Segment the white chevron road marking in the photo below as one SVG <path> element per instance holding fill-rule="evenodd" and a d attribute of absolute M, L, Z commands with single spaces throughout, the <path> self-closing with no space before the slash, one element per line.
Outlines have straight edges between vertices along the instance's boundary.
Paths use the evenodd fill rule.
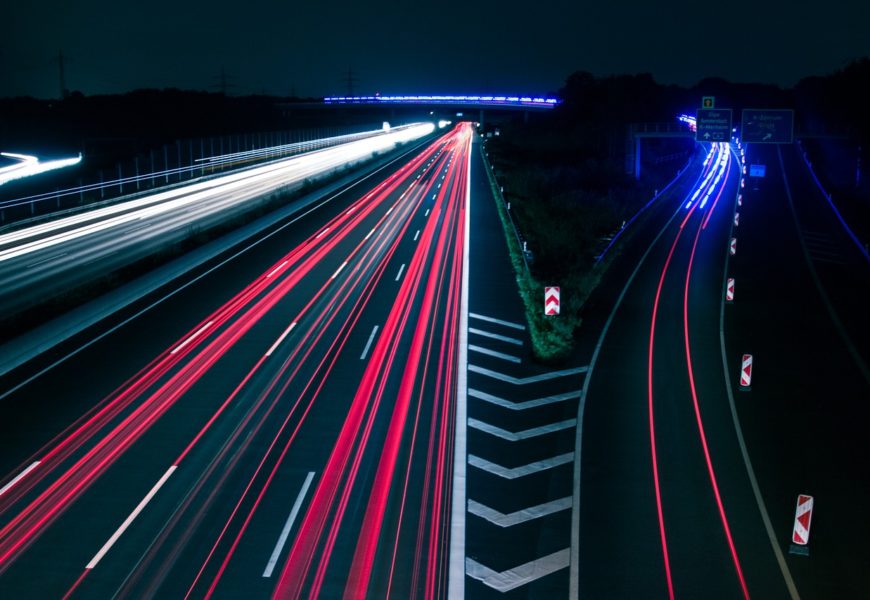
<path fill-rule="evenodd" d="M 567 548 L 502 572 L 497 572 L 485 566 L 470 558 L 466 557 L 466 574 L 471 577 L 500 592 L 506 592 L 527 584 L 540 578 L 565 568 L 569 565 L 570 549 Z"/>
<path fill-rule="evenodd" d="M 482 458 L 475 455 L 468 454 L 468 464 L 503 478 L 508 479 L 515 479 L 547 470 L 573 461 L 574 453 L 570 452 L 546 459 L 511 468 L 505 467 Z"/>
<path fill-rule="evenodd" d="M 571 419 L 515 432 L 508 431 L 473 418 L 468 418 L 468 427 L 473 428 L 509 441 L 519 441 L 571 428 L 576 425 L 576 419 Z"/>
<path fill-rule="evenodd" d="M 494 524 L 501 527 L 509 527 L 523 523 L 571 508 L 573 498 L 569 496 L 560 499 L 525 508 L 511 513 L 505 514 L 473 500 L 468 499 L 468 512 L 489 521 Z"/>

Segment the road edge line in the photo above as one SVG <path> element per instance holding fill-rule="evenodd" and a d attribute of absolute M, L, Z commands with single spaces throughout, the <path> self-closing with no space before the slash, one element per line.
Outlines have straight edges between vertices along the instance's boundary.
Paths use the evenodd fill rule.
<path fill-rule="evenodd" d="M 465 589 L 465 529 L 467 449 L 467 397 L 469 278 L 471 179 L 472 140 L 469 140 L 467 170 L 464 235 L 460 311 L 458 364 L 454 442 L 454 454 L 451 515 L 447 597 L 453 600 L 463 600 Z"/>
<path fill-rule="evenodd" d="M 684 205 L 680 201 L 672 215 L 650 243 L 621 291 L 606 321 L 592 355 L 584 381 L 578 406 L 578 412 L 575 439 L 573 483 L 572 495 L 570 561 L 569 570 L 569 599 L 579 599 L 579 571 L 580 491 L 582 452 L 582 437 L 586 400 L 590 381 L 602 346 L 611 324 L 626 294 L 651 251 L 658 241 L 680 213 Z M 701 179 L 700 173 L 693 187 Z"/>
<path fill-rule="evenodd" d="M 757 481 L 745 441 L 737 411 L 730 379 L 724 331 L 724 309 L 725 305 L 724 294 L 727 285 L 728 269 L 730 262 L 730 253 L 726 250 L 723 278 L 723 291 L 720 295 L 720 315 L 719 330 L 720 346 L 726 390 L 729 402 L 732 419 L 744 463 L 762 520 L 789 593 L 792 600 L 801 600 L 787 564 L 781 550 L 776 542 L 776 536 Z M 734 227 L 732 219 L 729 229 L 728 239 L 732 239 Z"/>

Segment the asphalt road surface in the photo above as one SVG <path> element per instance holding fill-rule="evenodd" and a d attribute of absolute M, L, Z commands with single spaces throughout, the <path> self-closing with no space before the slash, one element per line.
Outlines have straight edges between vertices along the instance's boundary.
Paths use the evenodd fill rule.
<path fill-rule="evenodd" d="M 859 425 L 867 422 L 868 406 L 866 301 L 869 269 L 799 162 L 796 147 L 773 147 L 749 148 L 745 161 L 767 163 L 766 179 L 743 178 L 740 151 L 733 147 L 726 171 L 704 207 L 691 190 L 660 215 L 661 233 L 648 246 L 614 314 L 589 377 L 582 448 L 578 589 L 581 598 L 690 597 L 717 598 L 798 598 L 860 597 L 867 594 L 860 565 L 869 564 L 867 519 L 861 517 L 862 498 L 867 498 L 868 477 L 861 475 L 870 447 Z M 807 556 L 790 552 L 797 494 L 814 495 L 816 504 Z M 752 378 L 747 390 L 740 382 L 742 354 L 753 354 Z M 735 299 L 726 302 L 727 278 L 735 279 Z M 730 254 L 731 237 L 736 239 L 736 254 Z"/>
<path fill-rule="evenodd" d="M 343 597 L 443 597 L 446 589 L 459 310 L 471 126 L 463 123 L 434 142 L 363 195 L 347 194 L 202 279 L 3 399 L 0 499 L 0 597 Z M 5 390 L 26 372 L 4 378 Z M 81 338 L 54 352 L 66 352 Z"/>

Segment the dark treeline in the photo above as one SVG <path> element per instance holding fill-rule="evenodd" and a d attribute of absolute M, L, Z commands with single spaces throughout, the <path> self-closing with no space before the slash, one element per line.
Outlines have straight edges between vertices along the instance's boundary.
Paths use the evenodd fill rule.
<path fill-rule="evenodd" d="M 870 137 L 870 60 L 862 59 L 829 76 L 806 78 L 789 90 L 772 85 L 732 83 L 718 78 L 707 78 L 691 88 L 658 84 L 650 74 L 597 77 L 585 72 L 572 73 L 559 93 L 563 101 L 551 114 L 535 115 L 530 120 L 515 119 L 486 145 L 500 185 L 533 259 L 531 263 L 532 289 L 537 285 L 561 285 L 564 316 L 579 324 L 583 304 L 597 283 L 601 270 L 593 268 L 594 259 L 608 238 L 686 164 L 696 150 L 692 137 L 643 140 L 640 181 L 634 178 L 630 126 L 640 123 L 676 123 L 677 114 L 694 114 L 704 96 L 714 96 L 717 108 L 733 108 L 734 128 L 740 128 L 740 111 L 745 108 L 794 108 L 796 135 L 837 136 L 839 146 L 858 147 Z M 540 294 L 535 292 L 530 319 L 538 308 Z"/>
<path fill-rule="evenodd" d="M 293 110 L 294 104 L 318 102 L 314 99 L 283 98 L 268 96 L 251 96 L 237 97 L 214 93 L 173 89 L 142 89 L 119 95 L 87 96 L 74 92 L 62 100 L 45 100 L 29 98 L 0 98 L 0 149 L 8 151 L 31 152 L 40 156 L 60 155 L 81 152 L 91 161 L 99 161 L 102 156 L 112 161 L 178 140 L 272 131 L 310 129 L 326 127 L 338 128 L 364 122 L 369 124 L 378 118 L 361 112 L 321 111 L 315 109 Z"/>

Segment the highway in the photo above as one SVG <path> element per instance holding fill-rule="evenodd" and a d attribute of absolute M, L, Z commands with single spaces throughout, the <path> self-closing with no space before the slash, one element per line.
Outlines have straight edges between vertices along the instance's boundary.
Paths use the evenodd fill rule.
<path fill-rule="evenodd" d="M 177 188 L 11 231 L 0 235 L 0 307 L 4 314 L 12 314 L 42 297 L 75 287 L 97 275 L 110 273 L 234 216 L 251 209 L 252 203 L 274 192 L 299 188 L 307 178 L 329 173 L 395 147 L 399 143 L 418 139 L 432 132 L 432 124 L 398 127 L 389 132 L 225 175 Z"/>
<path fill-rule="evenodd" d="M 860 597 L 865 589 L 859 564 L 868 564 L 867 527 L 860 505 L 869 492 L 867 478 L 857 472 L 870 453 L 859 423 L 867 423 L 870 384 L 863 366 L 870 337 L 861 300 L 870 290 L 867 267 L 799 163 L 795 147 L 753 146 L 747 150 L 747 162 L 766 163 L 768 175 L 763 181 L 745 176 L 737 146 L 708 161 L 695 187 L 660 209 L 649 227 L 658 233 L 634 254 L 619 289 L 610 294 L 609 316 L 590 366 L 583 418 L 578 560 L 575 581 L 580 598 L 750 598 L 795 598 Z M 808 557 L 789 553 L 797 494 L 811 494 L 817 499 Z M 742 354 L 754 356 L 753 380 L 746 391 L 739 385 Z M 734 302 L 726 302 L 726 278 L 736 280 Z M 713 164 L 725 165 L 721 179 L 709 178 Z M 811 245 L 820 239 L 830 243 L 814 256 Z M 803 232 L 809 261 L 801 248 L 799 230 Z M 736 240 L 734 256 L 729 249 L 732 236 Z"/>
<path fill-rule="evenodd" d="M 367 191 L 345 194 L 171 296 L 161 302 L 3 399 L 0 505 L 0 597 L 161 597 L 444 597 L 446 589 L 461 284 L 471 127 L 463 123 L 430 144 Z M 83 342 L 75 339 L 1 381 L 6 390 Z"/>

